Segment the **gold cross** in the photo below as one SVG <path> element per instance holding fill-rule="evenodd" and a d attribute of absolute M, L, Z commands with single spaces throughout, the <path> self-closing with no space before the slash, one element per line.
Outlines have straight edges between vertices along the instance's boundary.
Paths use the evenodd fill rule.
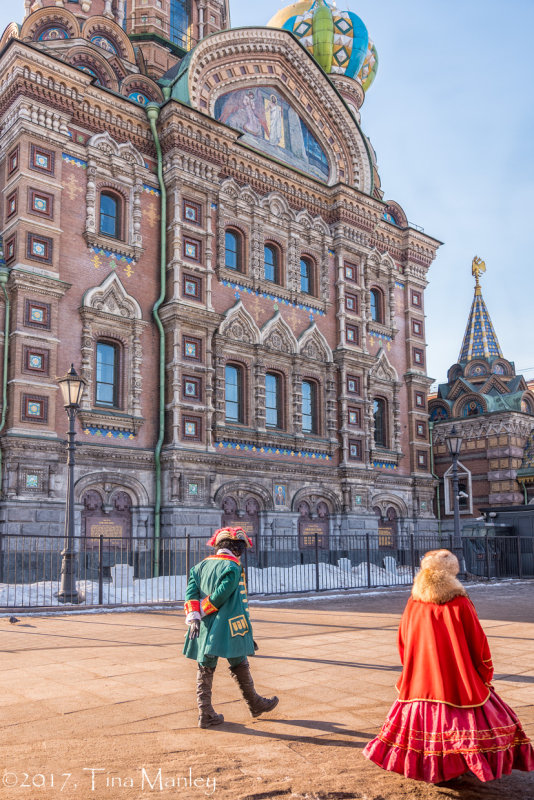
<path fill-rule="evenodd" d="M 70 174 L 68 181 L 64 184 L 71 201 L 75 200 L 82 188 L 73 174 Z"/>
<path fill-rule="evenodd" d="M 151 203 L 149 209 L 146 213 L 146 217 L 149 224 L 152 229 L 158 220 L 158 215 L 157 210 L 155 205 Z"/>

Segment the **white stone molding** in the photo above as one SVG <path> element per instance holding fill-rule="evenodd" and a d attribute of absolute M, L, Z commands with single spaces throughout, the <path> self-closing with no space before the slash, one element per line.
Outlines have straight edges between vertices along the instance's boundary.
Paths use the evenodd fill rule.
<path fill-rule="evenodd" d="M 276 311 L 273 317 L 265 323 L 261 330 L 261 342 L 264 347 L 279 351 L 288 354 L 295 354 L 298 350 L 298 343 L 290 327 L 281 315 L 279 311 Z"/>
<path fill-rule="evenodd" d="M 141 228 L 141 197 L 143 190 L 144 159 L 131 142 L 117 143 L 107 131 L 101 134 L 94 135 L 87 144 L 87 153 L 86 222 L 84 235 L 88 245 L 110 250 L 137 260 L 143 252 Z M 99 212 L 99 194 L 107 188 L 116 191 L 122 198 L 122 231 L 123 239 L 107 237 L 99 233 L 97 223 Z"/>
<path fill-rule="evenodd" d="M 317 327 L 316 323 L 314 321 L 301 335 L 298 340 L 299 353 L 305 357 L 313 360 L 317 360 L 323 363 L 332 362 L 333 358 L 332 352 L 325 337 Z"/>
<path fill-rule="evenodd" d="M 128 294 L 116 273 L 112 271 L 100 285 L 92 288 L 84 294 L 80 311 L 82 322 L 82 355 L 81 374 L 88 381 L 81 404 L 82 425 L 92 424 L 137 432 L 143 421 L 141 414 L 141 396 L 142 382 L 141 371 L 142 359 L 141 334 L 147 323 L 143 321 L 141 309 L 136 299 Z M 121 404 L 119 409 L 112 409 L 112 416 L 106 415 L 104 409 L 95 408 L 94 402 L 96 350 L 96 342 L 104 337 L 118 343 L 121 348 Z"/>
<path fill-rule="evenodd" d="M 241 300 L 237 300 L 239 301 L 225 313 L 225 318 L 219 328 L 219 333 L 224 336 L 238 342 L 249 344 L 259 344 L 261 340 L 261 336 L 260 331 L 253 318 L 244 306 Z"/>

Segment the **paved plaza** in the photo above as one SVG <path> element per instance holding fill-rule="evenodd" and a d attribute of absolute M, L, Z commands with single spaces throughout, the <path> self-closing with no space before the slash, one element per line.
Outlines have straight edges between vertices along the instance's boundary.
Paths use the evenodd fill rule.
<path fill-rule="evenodd" d="M 436 798 L 521 800 L 534 799 L 534 774 L 519 773 L 485 785 L 471 778 L 460 788 L 433 787 L 384 772 L 362 757 L 362 747 L 377 731 L 395 697 L 394 684 L 400 672 L 395 633 L 409 591 L 405 588 L 382 593 L 365 593 L 279 603 L 256 601 L 251 607 L 255 636 L 261 649 L 251 663 L 258 690 L 280 696 L 280 704 L 268 717 L 251 720 L 223 661 L 215 676 L 214 705 L 227 721 L 217 729 L 198 730 L 194 689 L 196 665 L 180 656 L 184 632 L 182 611 L 177 609 L 132 612 L 18 617 L 16 625 L 0 617 L 0 662 L 2 671 L 0 769 L 4 779 L 0 795 L 10 800 L 43 798 L 137 800 L 151 798 L 253 798 L 393 800 Z M 491 586 L 478 584 L 469 589 L 489 638 L 496 669 L 495 688 L 518 713 L 529 736 L 534 737 L 534 582 L 515 582 Z"/>

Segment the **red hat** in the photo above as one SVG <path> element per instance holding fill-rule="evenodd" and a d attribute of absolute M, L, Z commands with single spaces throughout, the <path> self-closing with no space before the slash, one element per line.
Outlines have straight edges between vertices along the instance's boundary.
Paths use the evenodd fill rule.
<path fill-rule="evenodd" d="M 214 548 L 219 546 L 220 542 L 226 540 L 243 541 L 245 544 L 247 549 L 252 548 L 253 544 L 251 539 L 247 535 L 243 528 L 239 527 L 225 527 L 215 531 L 215 532 L 207 544 L 209 546 Z"/>

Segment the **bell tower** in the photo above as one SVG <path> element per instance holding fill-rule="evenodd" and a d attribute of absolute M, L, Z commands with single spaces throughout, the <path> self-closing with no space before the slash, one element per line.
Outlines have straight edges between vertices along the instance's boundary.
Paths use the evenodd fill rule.
<path fill-rule="evenodd" d="M 155 78 L 159 77 L 206 36 L 229 27 L 229 0 L 126 0 L 125 28 L 133 43 L 141 50 L 148 74 Z"/>

